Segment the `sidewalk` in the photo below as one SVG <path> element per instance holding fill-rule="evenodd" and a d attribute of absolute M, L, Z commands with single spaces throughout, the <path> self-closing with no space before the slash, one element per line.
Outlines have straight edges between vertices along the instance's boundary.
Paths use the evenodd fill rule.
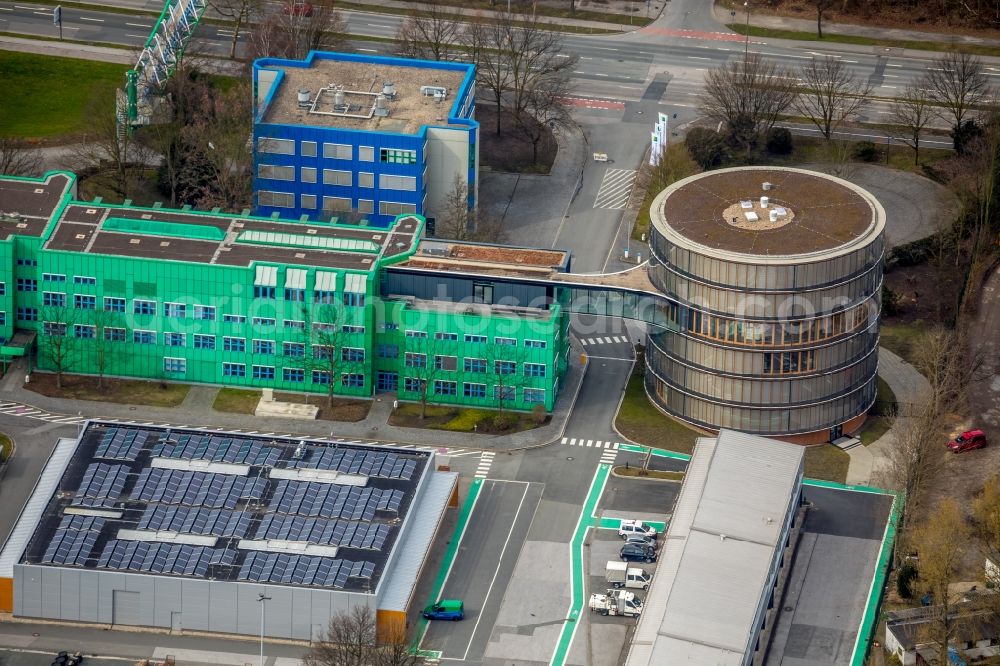
<path fill-rule="evenodd" d="M 366 440 L 430 447 L 441 447 L 512 452 L 546 445 L 561 440 L 587 368 L 580 363 L 578 350 L 571 350 L 569 368 L 563 381 L 563 387 L 549 423 L 539 428 L 507 435 L 472 434 L 393 426 L 387 423 L 392 410 L 393 395 L 376 395 L 367 419 L 357 422 L 348 422 L 267 417 L 221 412 L 212 409 L 219 386 L 194 385 L 180 406 L 169 408 L 47 397 L 24 388 L 25 360 L 19 359 L 0 380 L 0 401 L 19 403 L 31 409 L 68 417 L 99 418 L 203 428 L 218 428 L 285 435 Z"/>

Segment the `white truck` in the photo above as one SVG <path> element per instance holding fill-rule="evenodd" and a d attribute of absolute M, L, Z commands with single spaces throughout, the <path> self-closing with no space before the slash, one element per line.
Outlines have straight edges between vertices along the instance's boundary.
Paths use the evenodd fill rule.
<path fill-rule="evenodd" d="M 627 562 L 612 561 L 608 561 L 606 565 L 606 582 L 616 588 L 635 588 L 645 590 L 647 589 L 652 577 L 641 568 L 629 567 Z"/>
<path fill-rule="evenodd" d="M 602 615 L 637 617 L 641 614 L 642 600 L 633 593 L 623 590 L 608 589 L 604 594 L 596 593 L 592 594 L 589 601 L 591 611 L 600 613 Z"/>

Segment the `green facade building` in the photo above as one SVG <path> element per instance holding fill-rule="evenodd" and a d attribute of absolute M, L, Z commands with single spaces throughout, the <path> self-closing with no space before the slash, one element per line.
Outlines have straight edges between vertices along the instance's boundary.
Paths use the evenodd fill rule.
<path fill-rule="evenodd" d="M 239 215 L 75 201 L 75 176 L 54 171 L 39 179 L 0 178 L 0 337 L 0 360 L 27 354 L 44 371 L 156 379 L 326 394 L 332 384 L 335 395 L 365 397 L 377 392 L 398 392 L 399 399 L 526 410 L 540 404 L 551 410 L 568 362 L 568 313 L 558 298 L 543 299 L 534 307 L 506 307 L 481 289 L 468 299 L 440 298 L 397 285 L 431 284 L 398 276 L 387 290 L 385 277 L 388 267 L 405 266 L 423 241 L 424 219 L 416 215 L 399 215 L 388 229 L 312 221 L 290 221 Z"/>

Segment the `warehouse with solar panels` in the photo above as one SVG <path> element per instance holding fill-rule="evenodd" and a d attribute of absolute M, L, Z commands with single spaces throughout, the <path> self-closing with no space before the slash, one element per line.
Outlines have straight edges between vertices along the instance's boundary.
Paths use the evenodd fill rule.
<path fill-rule="evenodd" d="M 457 474 L 435 470 L 434 451 L 390 448 L 353 442 L 300 439 L 89 421 L 77 440 L 60 440 L 0 556 L 1 593 L 10 594 L 14 616 L 117 625 L 255 635 L 261 631 L 260 593 L 266 595 L 265 636 L 312 641 L 324 631 L 333 615 L 364 605 L 375 611 L 381 633 L 404 625 L 422 567 L 447 507 L 456 501 Z"/>

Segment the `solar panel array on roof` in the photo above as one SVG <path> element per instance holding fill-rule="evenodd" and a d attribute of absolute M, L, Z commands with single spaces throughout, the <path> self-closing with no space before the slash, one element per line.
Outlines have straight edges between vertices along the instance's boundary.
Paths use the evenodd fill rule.
<path fill-rule="evenodd" d="M 115 569 L 199 576 L 205 576 L 211 564 L 233 565 L 237 553 L 232 550 L 182 544 L 173 544 L 152 542 L 112 540 L 106 544 L 100 557 L 98 566 Z"/>
<path fill-rule="evenodd" d="M 383 524 L 363 523 L 339 520 L 320 520 L 298 516 L 292 516 L 276 514 L 268 514 L 263 517 L 255 533 L 254 539 L 274 539 L 306 542 L 310 543 L 364 549 L 380 550 L 388 539 L 390 532 L 390 526 Z"/>
<path fill-rule="evenodd" d="M 88 466 L 85 471 L 82 480 L 73 500 L 72 505 L 92 507 L 109 507 L 114 505 L 120 497 L 129 473 L 129 467 L 122 465 L 113 465 L 101 463 L 95 463 Z"/>
<path fill-rule="evenodd" d="M 337 518 L 352 520 L 371 521 L 375 516 L 376 511 L 398 512 L 405 495 L 401 491 L 310 482 L 282 480 L 276 484 L 276 489 L 268 504 L 269 509 L 282 513 L 314 517 Z"/>
<path fill-rule="evenodd" d="M 215 508 L 234 509 L 241 500 L 258 499 L 262 496 L 266 488 L 266 481 L 257 477 L 253 478 L 233 475 L 158 468 L 145 468 L 142 472 L 131 494 L 133 500 Z"/>
<path fill-rule="evenodd" d="M 41 561 L 45 563 L 77 565 L 84 565 L 89 558 L 105 522 L 104 518 L 85 516 L 64 516 L 54 535 L 50 541 Z"/>
<path fill-rule="evenodd" d="M 417 466 L 414 461 L 393 453 L 360 450 L 349 448 L 323 447 L 312 447 L 303 459 L 290 461 L 289 466 L 293 468 L 303 468 L 329 470 L 335 470 L 343 473 L 377 477 L 410 480 Z"/>
<path fill-rule="evenodd" d="M 120 428 L 110 428 L 104 434 L 96 449 L 94 457 L 99 458 L 135 461 L 147 440 L 149 435 L 148 431 Z"/>
<path fill-rule="evenodd" d="M 273 466 L 280 459 L 280 450 L 275 447 L 264 446 L 260 441 L 229 436 L 182 433 L 172 435 L 165 441 L 158 442 L 153 448 L 153 455 L 188 460 L 208 460 L 238 464 Z"/>
<path fill-rule="evenodd" d="M 248 533 L 252 519 L 251 514 L 240 511 L 230 511 L 192 507 L 157 505 L 149 505 L 139 519 L 138 530 L 167 530 L 181 533 L 244 538 Z"/>
<path fill-rule="evenodd" d="M 355 562 L 333 558 L 277 553 L 257 552 L 248 554 L 241 567 L 237 579 L 250 581 L 305 585 L 316 585 L 326 587 L 345 588 L 349 578 L 370 580 L 375 568 L 374 562 Z"/>

